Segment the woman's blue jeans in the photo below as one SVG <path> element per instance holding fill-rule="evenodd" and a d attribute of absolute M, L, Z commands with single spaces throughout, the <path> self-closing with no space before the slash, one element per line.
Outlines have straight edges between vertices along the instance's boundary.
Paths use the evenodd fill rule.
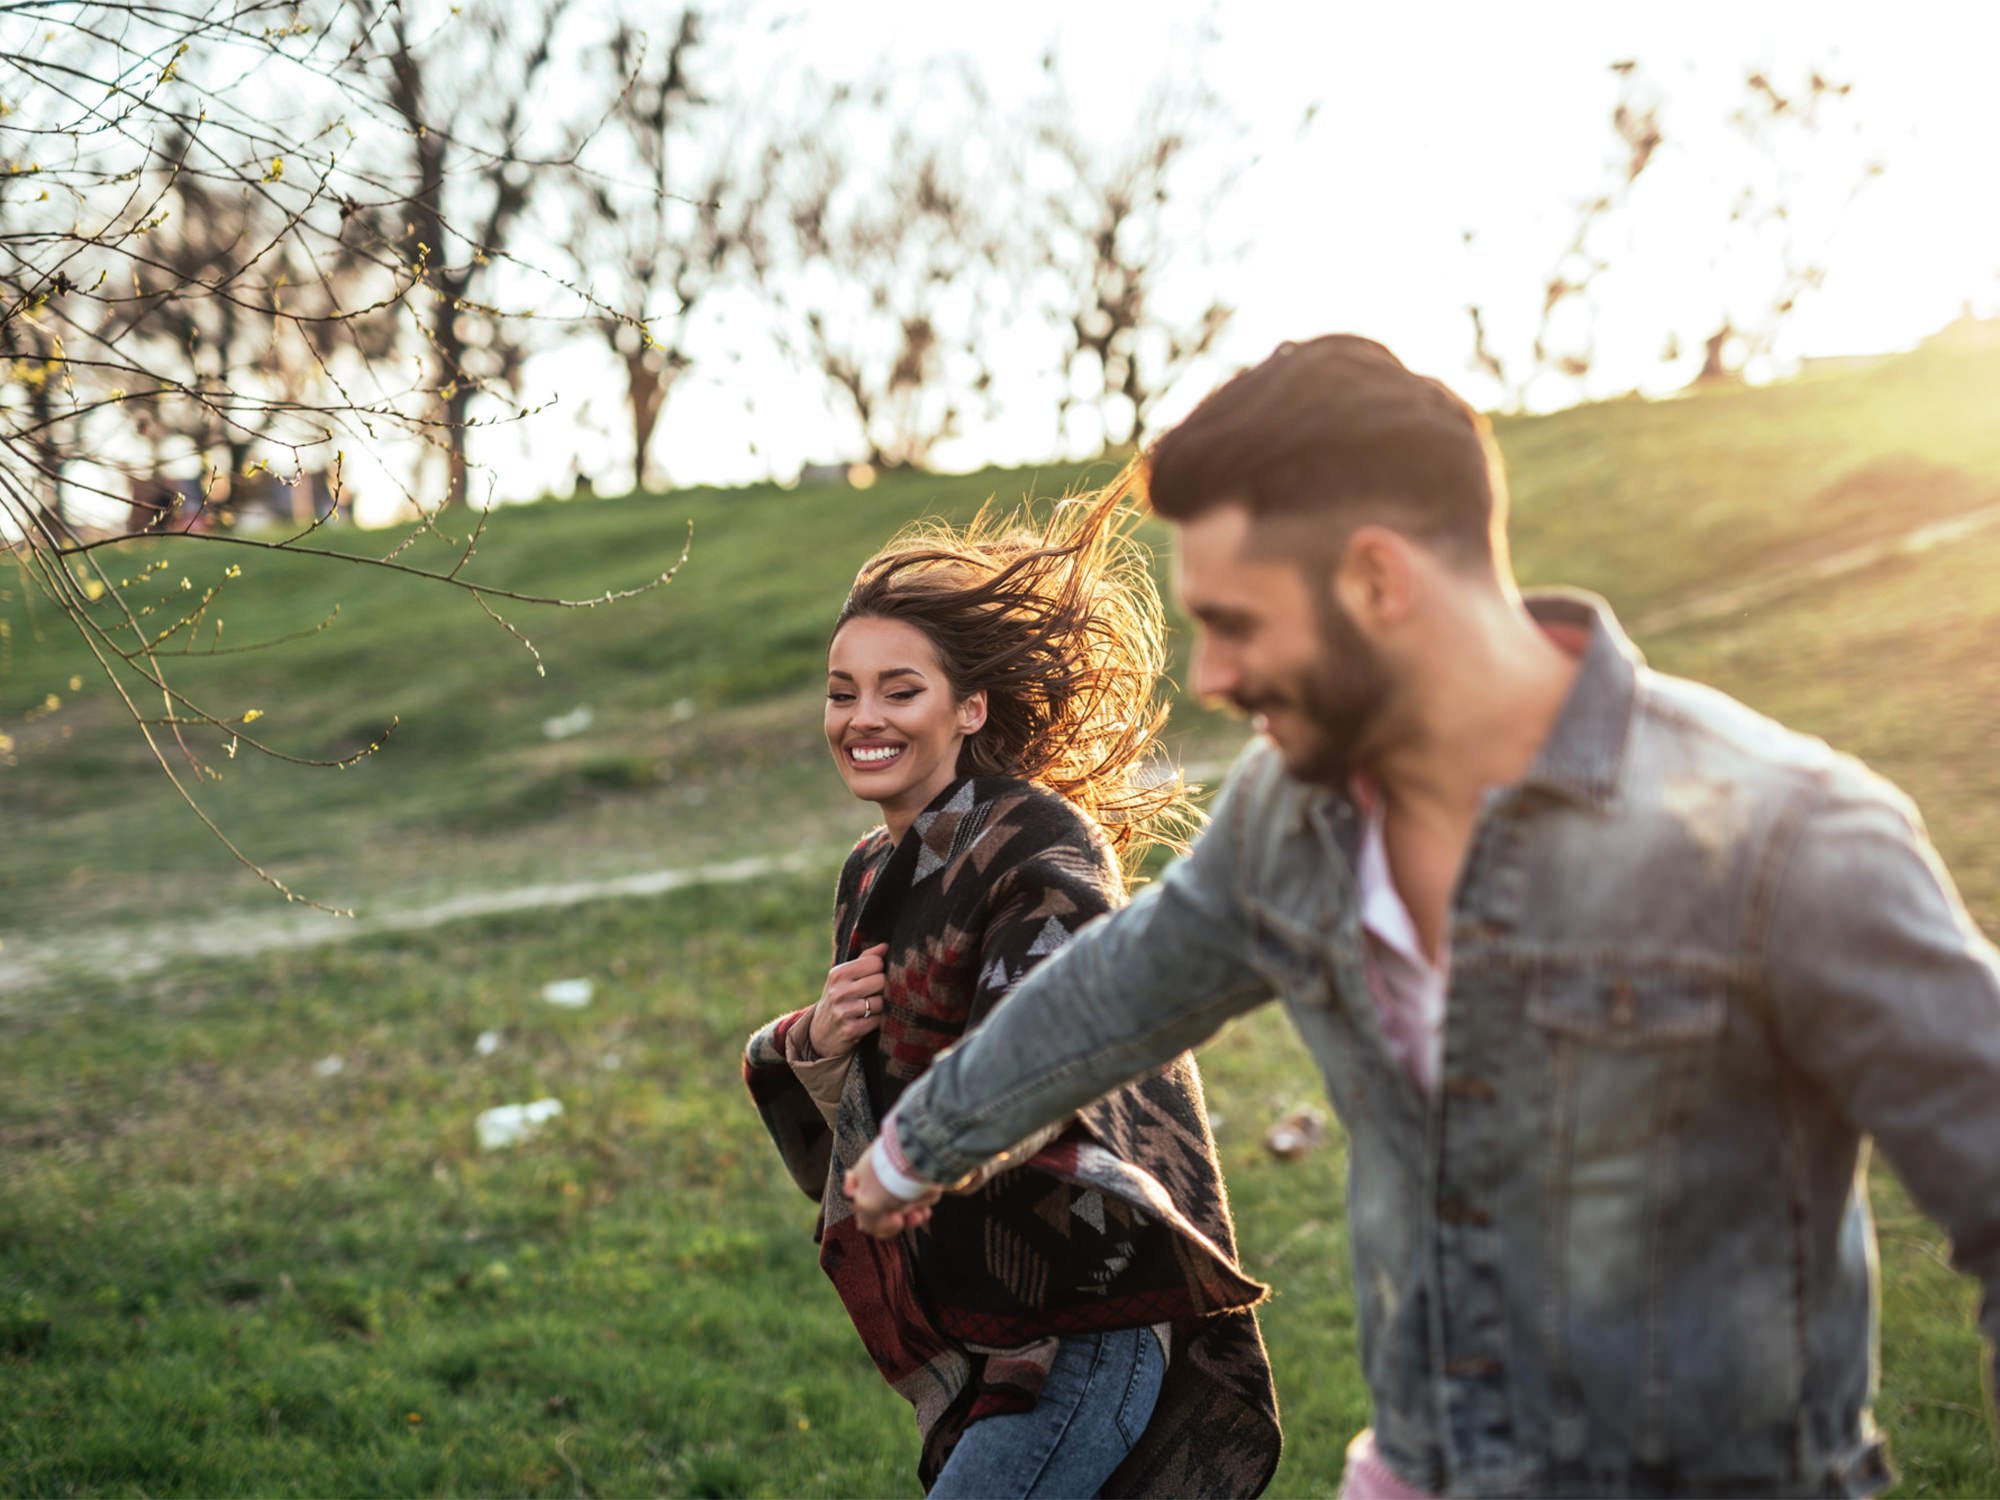
<path fill-rule="evenodd" d="M 930 1500 L 1074 1499 L 1094 1496 L 1139 1439 L 1152 1415 L 1166 1367 L 1158 1337 L 1148 1327 L 1064 1338 L 1037 1404 L 1031 1411 L 998 1415 L 974 1423 L 964 1431 L 929 1493 Z"/>

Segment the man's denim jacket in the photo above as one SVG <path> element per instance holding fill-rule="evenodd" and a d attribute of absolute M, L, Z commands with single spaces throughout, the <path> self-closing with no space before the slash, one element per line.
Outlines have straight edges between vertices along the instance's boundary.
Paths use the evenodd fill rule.
<path fill-rule="evenodd" d="M 1588 630 L 1578 680 L 1525 780 L 1488 793 L 1451 906 L 1450 987 L 1438 1094 L 1423 1098 L 1388 1053 L 1365 982 L 1353 883 L 1361 820 L 1349 800 L 1290 779 L 1269 745 L 1253 745 L 1234 769 L 1195 848 L 1125 909 L 1088 927 L 908 1093 L 893 1116 L 899 1146 L 919 1176 L 945 1183 L 1107 1087 L 1188 1047 L 1277 992 L 1316 1058 L 1349 1136 L 1348 1205 L 1364 1367 L 1381 1454 L 1411 1483 L 1463 1495 L 1871 1494 L 1890 1477 L 1869 1413 L 1875 1373 L 1875 1249 L 1863 1170 L 1871 1136 L 1983 1286 L 1985 1333 L 2000 1333 L 2000 960 L 1964 911 L 1904 796 L 1860 766 L 1708 689 L 1647 670 L 1602 603 L 1576 594 L 1532 597 L 1536 616 Z"/>

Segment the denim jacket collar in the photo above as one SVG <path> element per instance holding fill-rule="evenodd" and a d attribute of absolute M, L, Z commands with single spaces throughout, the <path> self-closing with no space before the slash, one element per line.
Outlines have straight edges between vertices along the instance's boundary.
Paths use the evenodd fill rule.
<path fill-rule="evenodd" d="M 1617 785 L 1637 693 L 1637 675 L 1644 658 L 1623 632 L 1604 599 L 1578 590 L 1543 590 L 1526 594 L 1524 603 L 1537 624 L 1585 632 L 1585 643 L 1574 683 L 1553 728 L 1522 781 L 1524 786 L 1537 787 L 1599 807 L 1609 804 Z"/>

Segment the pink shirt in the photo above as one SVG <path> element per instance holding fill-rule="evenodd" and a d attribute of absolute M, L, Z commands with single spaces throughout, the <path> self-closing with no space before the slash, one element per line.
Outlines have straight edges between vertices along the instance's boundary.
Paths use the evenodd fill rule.
<path fill-rule="evenodd" d="M 1338 1500 L 1438 1500 L 1426 1492 L 1404 1482 L 1379 1456 L 1371 1429 L 1366 1429 L 1349 1443 Z"/>

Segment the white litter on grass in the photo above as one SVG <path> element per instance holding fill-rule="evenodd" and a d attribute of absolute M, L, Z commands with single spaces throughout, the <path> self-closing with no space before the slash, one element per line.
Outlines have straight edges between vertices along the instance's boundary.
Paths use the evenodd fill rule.
<path fill-rule="evenodd" d="M 588 729 L 593 722 L 594 716 L 589 706 L 579 705 L 569 713 L 545 719 L 542 725 L 542 731 L 546 739 L 557 740 L 572 737 Z"/>
<path fill-rule="evenodd" d="M 1272 1155 L 1282 1160 L 1296 1160 L 1320 1146 L 1326 1140 L 1326 1120 L 1324 1114 L 1313 1106 L 1308 1105 L 1294 1110 L 1271 1125 L 1265 1133 L 1264 1144 Z"/>
<path fill-rule="evenodd" d="M 607 1071 L 616 1071 L 622 1067 L 622 1059 L 619 1053 L 613 1051 L 604 1053 L 600 1060 L 600 1067 Z"/>
<path fill-rule="evenodd" d="M 512 1146 L 531 1136 L 545 1123 L 563 1113 L 562 1103 L 552 1096 L 527 1103 L 498 1106 L 481 1112 L 476 1118 L 475 1125 L 478 1142 L 483 1150 L 495 1150 Z"/>
<path fill-rule="evenodd" d="M 552 981 L 545 984 L 541 992 L 542 999 L 548 1003 L 568 1008 L 581 1008 L 590 1004 L 594 994 L 594 982 L 585 976 Z"/>
<path fill-rule="evenodd" d="M 498 1050 L 502 1041 L 502 1033 L 496 1030 L 488 1030 L 480 1033 L 475 1042 L 474 1049 L 478 1056 L 489 1056 Z"/>
<path fill-rule="evenodd" d="M 683 722 L 693 717 L 696 711 L 696 706 L 693 700 L 687 697 L 683 697 L 674 701 L 670 710 L 671 721 L 676 723 Z"/>
<path fill-rule="evenodd" d="M 341 1072 L 344 1067 L 344 1059 L 338 1055 L 329 1055 L 316 1062 L 313 1066 L 314 1075 L 323 1078 L 330 1078 Z"/>

